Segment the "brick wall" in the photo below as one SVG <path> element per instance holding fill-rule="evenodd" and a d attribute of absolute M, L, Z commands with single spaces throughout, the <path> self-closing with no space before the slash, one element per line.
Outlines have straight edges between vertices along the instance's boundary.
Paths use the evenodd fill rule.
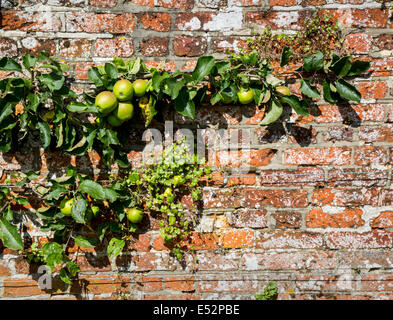
<path fill-rule="evenodd" d="M 76 79 L 74 86 L 78 91 L 86 87 L 86 71 L 92 64 L 101 64 L 112 56 L 128 57 L 135 54 L 144 58 L 151 66 L 166 59 L 168 69 L 192 70 L 199 55 L 210 54 L 221 57 L 224 49 L 241 47 L 252 30 L 258 31 L 268 25 L 275 29 L 294 29 L 318 5 L 333 13 L 344 29 L 349 52 L 372 60 L 371 74 L 356 81 L 364 97 L 360 105 L 337 106 L 318 103 L 312 116 L 299 118 L 293 114 L 285 130 L 281 126 L 263 127 L 257 125 L 264 114 L 253 106 L 205 107 L 198 109 L 195 122 L 173 116 L 179 127 L 204 128 L 217 125 L 228 130 L 251 129 L 252 171 L 242 177 L 218 175 L 204 191 L 204 211 L 200 226 L 192 238 L 198 260 L 191 253 L 185 255 L 185 264 L 172 257 L 159 236 L 157 219 L 150 217 L 127 254 L 110 262 L 102 252 L 86 252 L 77 256 L 82 268 L 80 281 L 66 286 L 56 282 L 52 291 L 41 291 L 37 284 L 37 270 L 9 250 L 0 247 L 0 297 L 114 299 L 123 291 L 129 298 L 228 299 L 250 299 L 270 281 L 276 281 L 281 299 L 393 299 L 393 190 L 391 184 L 393 125 L 393 40 L 391 3 L 368 0 L 269 0 L 46 0 L 2 0 L 0 40 L 0 55 L 18 56 L 23 53 L 46 50 L 68 62 Z M 0 164 L 5 173 L 18 170 L 41 169 L 44 174 L 60 170 L 70 163 L 77 164 L 81 169 L 99 168 L 97 155 L 79 158 L 68 158 L 56 153 L 36 150 L 26 154 L 9 154 L 0 156 Z M 137 146 L 143 129 L 137 129 L 130 137 Z M 130 151 L 130 158 L 138 163 L 140 147 Z M 218 153 L 215 164 L 221 165 L 228 154 Z M 237 157 L 237 151 L 230 151 L 231 160 Z"/>

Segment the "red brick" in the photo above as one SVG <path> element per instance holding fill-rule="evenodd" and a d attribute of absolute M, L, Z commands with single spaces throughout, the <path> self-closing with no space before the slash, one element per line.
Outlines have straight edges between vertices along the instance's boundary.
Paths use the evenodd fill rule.
<path fill-rule="evenodd" d="M 341 232 L 333 232 L 325 234 L 326 246 L 331 249 L 365 249 L 392 248 L 393 233 L 391 232 L 380 230 L 375 230 L 367 232 L 362 233 L 348 232 L 343 231 Z"/>
<path fill-rule="evenodd" d="M 381 164 L 383 164 L 387 162 L 387 153 L 384 147 L 364 146 L 360 147 L 355 147 L 354 152 L 354 160 L 355 164 L 360 165 Z"/>
<path fill-rule="evenodd" d="M 31 37 L 28 37 L 21 40 L 21 54 L 29 53 L 30 54 L 36 55 L 40 53 L 42 51 L 46 51 L 52 55 L 55 54 L 56 48 L 55 44 L 53 40 L 39 40 L 35 38 Z"/>
<path fill-rule="evenodd" d="M 17 44 L 15 40 L 5 38 L 1 38 L 0 41 L 0 51 L 2 56 L 8 56 L 13 57 L 18 55 L 18 51 Z"/>
<path fill-rule="evenodd" d="M 351 189 L 330 189 L 325 188 L 321 189 L 314 189 L 312 199 L 312 204 L 319 206 L 329 205 L 332 206 L 358 206 L 367 205 L 378 206 L 378 189 L 373 188 Z"/>
<path fill-rule="evenodd" d="M 302 0 L 301 4 L 305 7 L 310 6 L 322 6 L 322 5 L 326 4 L 326 0 Z"/>
<path fill-rule="evenodd" d="M 142 298 L 145 300 L 200 300 L 203 298 L 199 295 L 191 294 L 179 294 L 175 295 L 169 294 L 164 295 L 158 294 L 160 295 L 146 295 Z"/>
<path fill-rule="evenodd" d="M 278 211 L 272 215 L 275 219 L 276 223 L 275 227 L 278 229 L 297 229 L 301 227 L 301 223 L 302 219 L 301 213 L 293 211 Z"/>
<path fill-rule="evenodd" d="M 242 209 L 231 214 L 230 221 L 230 225 L 239 228 L 267 228 L 267 210 L 258 210 Z"/>
<path fill-rule="evenodd" d="M 89 5 L 97 7 L 105 7 L 105 8 L 117 6 L 116 5 L 118 1 L 119 0 L 89 0 Z"/>
<path fill-rule="evenodd" d="M 191 292 L 195 290 L 194 283 L 195 278 L 193 277 L 165 277 L 164 280 L 165 289 L 175 291 L 187 292 Z"/>
<path fill-rule="evenodd" d="M 349 53 L 358 54 L 365 54 L 369 52 L 372 44 L 372 37 L 373 36 L 362 33 L 352 33 L 348 35 L 347 35 L 345 39 L 344 45 L 346 46 L 347 50 Z"/>
<path fill-rule="evenodd" d="M 260 178 L 260 182 L 262 186 L 294 186 L 323 185 L 325 179 L 324 175 L 324 171 L 320 168 L 300 168 L 297 170 L 265 170 L 261 171 Z"/>
<path fill-rule="evenodd" d="M 319 123 L 343 122 L 348 123 L 360 123 L 360 121 L 383 121 L 385 113 L 385 106 L 380 104 L 369 104 L 365 105 L 352 105 L 348 106 L 346 105 L 342 106 L 332 105 L 319 105 L 318 109 L 320 113 L 316 118 L 315 121 Z"/>
<path fill-rule="evenodd" d="M 159 291 L 162 290 L 162 279 L 158 277 L 139 277 L 135 279 L 136 284 L 136 288 L 134 289 L 147 292 Z"/>
<path fill-rule="evenodd" d="M 169 261 L 169 257 L 166 254 L 150 252 L 144 252 L 146 253 L 139 254 L 132 257 L 132 261 L 135 266 L 135 271 L 143 271 L 164 270 L 174 270 L 175 268 L 174 264 Z"/>
<path fill-rule="evenodd" d="M 344 211 L 336 213 L 331 213 L 325 212 L 320 208 L 311 209 L 306 216 L 306 226 L 310 228 L 356 228 L 364 225 L 364 221 L 362 218 L 363 211 L 359 209 L 345 209 Z"/>
<path fill-rule="evenodd" d="M 83 281 L 87 281 L 85 289 L 89 293 L 98 294 L 109 293 L 128 292 L 130 291 L 131 282 L 129 278 L 123 275 L 120 276 L 112 275 L 96 274 L 98 275 L 83 275 L 78 278 Z M 75 285 L 71 287 L 71 293 L 80 293 L 80 287 Z"/>
<path fill-rule="evenodd" d="M 377 39 L 375 43 L 375 46 L 382 50 L 392 50 L 393 48 L 393 35 L 391 34 L 381 34 Z"/>
<path fill-rule="evenodd" d="M 10 263 L 6 260 L 1 260 L 0 263 L 0 277 L 4 277 L 9 276 L 11 275 L 11 271 L 8 264 Z"/>
<path fill-rule="evenodd" d="M 302 148 L 288 149 L 284 151 L 284 163 L 288 165 L 345 165 L 350 164 L 351 158 L 351 149 L 347 147 L 326 147 L 324 148 Z"/>
<path fill-rule="evenodd" d="M 142 13 L 138 14 L 138 19 L 139 21 L 142 25 L 144 29 L 148 30 L 152 30 L 161 32 L 165 32 L 170 31 L 171 25 L 171 17 L 169 13 L 143 12 L 145 13 Z"/>
<path fill-rule="evenodd" d="M 167 56 L 169 52 L 169 48 L 168 47 L 169 43 L 169 39 L 167 38 L 162 38 L 157 37 L 153 38 L 149 38 L 143 39 L 140 43 L 140 51 L 144 56 L 153 57 L 158 57 Z"/>
<path fill-rule="evenodd" d="M 388 170 L 383 170 L 373 169 L 366 167 L 361 168 L 339 169 L 333 169 L 328 172 L 328 186 L 360 186 L 364 187 L 379 186 L 385 186 L 388 180 Z"/>
<path fill-rule="evenodd" d="M 151 245 L 151 236 L 148 234 L 136 234 L 131 240 L 131 248 L 137 251 L 150 251 Z"/>
<path fill-rule="evenodd" d="M 237 207 L 240 205 L 240 201 L 239 197 L 240 191 L 236 189 L 219 189 L 217 190 L 207 190 L 203 192 L 203 198 L 202 196 L 203 204 L 204 208 L 218 208 L 233 207 Z"/>
<path fill-rule="evenodd" d="M 226 52 L 224 51 L 228 50 L 231 52 L 235 51 L 236 52 L 240 51 L 242 49 L 247 47 L 247 41 L 242 39 L 234 38 L 219 38 L 213 40 L 212 47 L 215 52 Z"/>
<path fill-rule="evenodd" d="M 234 271 L 239 269 L 239 258 L 242 254 L 238 251 L 233 251 L 224 255 L 213 251 L 200 251 L 197 255 L 196 267 L 198 271 Z"/>
<path fill-rule="evenodd" d="M 377 59 L 373 59 L 369 72 L 371 72 L 373 76 L 387 76 L 392 75 L 393 71 L 393 57 L 383 57 L 385 58 Z"/>
<path fill-rule="evenodd" d="M 2 11 L 2 30 L 17 30 L 29 32 L 48 31 L 61 31 L 62 25 L 60 18 L 58 14 L 54 12 L 49 12 L 46 14 L 42 14 L 42 12 L 11 11 L 10 11 Z"/>
<path fill-rule="evenodd" d="M 269 3 L 270 6 L 295 6 L 296 4 L 296 0 L 270 0 Z"/>
<path fill-rule="evenodd" d="M 360 286 L 359 290 L 364 291 L 370 291 L 374 292 L 385 291 L 393 291 L 393 275 L 389 274 L 385 274 L 381 273 L 383 274 L 362 274 L 359 283 L 360 281 Z M 382 295 L 381 293 L 380 296 Z"/>
<path fill-rule="evenodd" d="M 234 5 L 239 6 L 245 7 L 252 6 L 258 6 L 262 5 L 262 0 L 234 0 L 233 3 Z"/>
<path fill-rule="evenodd" d="M 228 181 L 226 184 L 227 187 L 238 185 L 255 185 L 257 180 L 257 176 L 254 174 L 241 174 L 237 175 L 233 174 L 228 177 Z M 224 184 L 224 180 L 223 176 L 222 178 L 217 177 L 215 180 L 218 184 L 217 185 L 222 185 Z"/>
<path fill-rule="evenodd" d="M 250 11 L 245 13 L 245 22 L 258 25 L 258 26 L 265 27 L 269 26 L 273 29 L 299 29 L 299 23 L 303 18 L 304 13 L 300 11 Z"/>
<path fill-rule="evenodd" d="M 242 230 L 234 229 L 232 230 L 227 230 L 222 233 L 220 240 L 220 244 L 225 248 L 243 248 L 252 247 L 254 241 L 255 235 L 254 231 L 250 230 Z"/>
<path fill-rule="evenodd" d="M 103 57 L 111 57 L 115 56 L 124 57 L 130 57 L 133 53 L 133 43 L 132 39 L 128 38 L 120 38 L 118 39 L 97 39 L 95 45 L 95 55 Z"/>
<path fill-rule="evenodd" d="M 181 245 L 190 250 L 205 250 L 214 249 L 218 248 L 218 236 L 214 234 L 208 233 L 204 233 L 192 232 L 188 240 L 182 242 Z"/>
<path fill-rule="evenodd" d="M 323 245 L 323 240 L 322 235 L 295 231 L 284 230 L 280 230 L 276 231 L 269 231 L 260 233 L 256 240 L 256 248 L 263 249 L 286 249 L 290 248 L 303 249 L 310 249 L 321 248 Z"/>
<path fill-rule="evenodd" d="M 346 127 L 329 127 L 323 137 L 324 141 L 352 141 L 353 139 L 353 129 Z"/>
<path fill-rule="evenodd" d="M 296 207 L 306 207 L 308 203 L 306 190 L 303 189 L 299 190 L 284 190 L 276 189 L 272 190 L 266 189 L 261 190 L 259 189 L 244 189 L 244 205 L 248 206 L 252 208 L 262 208 L 266 206 L 279 207 L 277 208 Z"/>
<path fill-rule="evenodd" d="M 207 48 L 207 42 L 205 38 L 199 37 L 193 37 L 181 36 L 179 37 L 175 37 L 173 45 L 174 54 L 178 56 L 182 56 L 193 57 L 202 55 L 206 52 Z"/>
<path fill-rule="evenodd" d="M 358 85 L 358 89 L 364 99 L 380 99 L 384 98 L 387 93 L 388 84 L 384 81 L 377 81 L 373 80 L 375 81 L 366 81 L 362 82 Z"/>
<path fill-rule="evenodd" d="M 370 223 L 372 228 L 392 228 L 393 226 L 393 211 L 384 211 L 380 213 L 378 217 L 374 218 Z"/>
<path fill-rule="evenodd" d="M 79 62 L 75 64 L 75 67 L 74 72 L 77 79 L 82 80 L 87 80 L 88 78 L 88 76 L 87 71 L 96 64 L 87 62 L 79 63 Z"/>
<path fill-rule="evenodd" d="M 134 4 L 134 5 L 150 7 L 150 8 L 154 7 L 154 0 L 126 0 L 126 4 L 128 2 Z"/>
<path fill-rule="evenodd" d="M 73 58 L 77 57 L 84 58 L 89 58 L 91 55 L 90 50 L 91 52 L 91 42 L 86 40 L 60 40 L 59 44 L 59 48 L 58 55 L 59 55 L 66 58 Z"/>
<path fill-rule="evenodd" d="M 225 276 L 214 276 L 216 277 L 208 276 L 201 276 L 200 280 L 198 283 L 198 288 L 199 292 L 247 292 L 256 293 L 258 282 L 254 275 L 249 275 L 245 276 L 235 275 L 229 275 Z"/>
<path fill-rule="evenodd" d="M 381 190 L 381 205 L 384 206 L 389 206 L 393 205 L 393 190 L 386 189 L 382 189 L 384 190 Z"/>
<path fill-rule="evenodd" d="M 76 260 L 79 265 L 81 269 L 81 272 L 88 272 L 95 271 L 93 272 L 104 271 L 111 271 L 111 265 L 109 260 L 107 256 L 98 256 L 90 254 L 91 255 L 82 255 L 79 253 Z"/>
<path fill-rule="evenodd" d="M 100 32 L 123 33 L 132 33 L 136 25 L 136 21 L 134 16 L 132 13 L 112 14 L 98 14 L 79 12 L 66 13 L 66 31 L 71 32 L 83 32 L 96 33 Z"/>
<path fill-rule="evenodd" d="M 275 155 L 277 150 L 273 149 L 262 149 L 260 150 L 242 150 L 228 151 L 224 150 L 220 151 L 217 151 L 216 156 L 217 157 L 216 164 L 219 167 L 256 167 L 269 165 Z"/>
<path fill-rule="evenodd" d="M 364 126 L 360 127 L 359 134 L 359 139 L 366 142 L 393 142 L 393 125 L 391 124 L 381 124 L 377 127 L 368 127 Z"/>
<path fill-rule="evenodd" d="M 382 9 L 377 8 L 373 9 L 323 9 L 332 14 L 337 19 L 339 24 L 343 27 L 362 28 L 382 28 L 386 26 L 388 19 L 389 13 L 388 9 Z"/>
<path fill-rule="evenodd" d="M 157 1 L 156 5 L 164 8 L 168 8 L 185 9 L 192 9 L 194 5 L 194 0 L 157 0 Z"/>
<path fill-rule="evenodd" d="M 52 284 L 52 289 L 45 290 L 41 290 L 37 281 L 29 279 L 8 279 L 4 279 L 3 284 L 3 297 L 27 297 L 29 298 L 36 295 L 42 295 L 50 293 L 61 293 L 65 291 L 65 286 L 63 282 L 53 279 Z"/>

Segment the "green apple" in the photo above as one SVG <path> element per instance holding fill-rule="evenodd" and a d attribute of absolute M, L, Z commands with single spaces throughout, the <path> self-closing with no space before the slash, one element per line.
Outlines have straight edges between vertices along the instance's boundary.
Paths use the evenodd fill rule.
<path fill-rule="evenodd" d="M 131 100 L 133 97 L 134 92 L 133 88 L 133 84 L 128 80 L 127 79 L 123 79 L 116 82 L 113 88 L 113 92 L 116 97 L 119 101 L 124 101 Z"/>
<path fill-rule="evenodd" d="M 136 97 L 141 97 L 146 93 L 147 85 L 147 81 L 142 79 L 138 79 L 133 82 L 133 87 L 134 93 Z"/>
<path fill-rule="evenodd" d="M 137 207 L 133 207 L 135 208 L 126 208 L 125 211 L 128 220 L 133 223 L 140 223 L 143 219 L 144 215 L 143 211 L 139 208 Z"/>
<path fill-rule="evenodd" d="M 239 92 L 237 94 L 239 101 L 242 104 L 248 104 L 252 102 L 254 97 L 254 94 L 252 89 L 246 90 L 248 89 L 241 88 Z"/>
<path fill-rule="evenodd" d="M 74 200 L 73 198 L 71 199 L 63 199 L 60 204 L 60 209 L 61 213 L 62 213 L 66 216 L 70 216 L 72 211 L 72 208 Z"/>
<path fill-rule="evenodd" d="M 105 114 L 109 114 L 111 112 L 117 107 L 118 103 L 116 96 L 111 92 L 109 91 L 103 91 L 96 96 L 95 103 L 101 113 Z"/>
<path fill-rule="evenodd" d="M 134 109 L 134 107 L 131 101 L 126 101 L 124 102 L 119 102 L 118 106 L 113 113 L 119 120 L 124 121 L 131 119 L 133 115 Z"/>
<path fill-rule="evenodd" d="M 107 117 L 107 121 L 111 126 L 116 127 L 121 126 L 123 122 L 123 121 L 117 118 L 114 114 L 111 114 Z"/>

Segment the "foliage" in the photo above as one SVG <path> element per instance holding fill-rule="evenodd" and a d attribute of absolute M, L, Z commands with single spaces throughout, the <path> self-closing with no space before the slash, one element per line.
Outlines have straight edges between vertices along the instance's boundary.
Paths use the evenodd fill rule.
<path fill-rule="evenodd" d="M 334 19 L 332 14 L 320 10 L 313 13 L 311 17 L 306 19 L 300 23 L 300 29 L 293 34 L 280 33 L 274 34 L 269 26 L 261 34 L 249 39 L 247 43 L 246 53 L 256 50 L 260 59 L 268 59 L 272 61 L 280 61 L 281 52 L 285 46 L 290 47 L 294 54 L 291 58 L 292 62 L 296 63 L 301 61 L 303 56 L 317 51 L 321 51 L 326 59 L 330 58 L 332 51 L 340 55 L 343 51 L 343 39 L 341 30 L 336 19 Z"/>
<path fill-rule="evenodd" d="M 265 286 L 264 291 L 263 293 L 259 294 L 255 294 L 254 296 L 256 300 L 275 300 L 277 299 L 278 291 L 275 282 L 269 282 L 267 286 Z"/>

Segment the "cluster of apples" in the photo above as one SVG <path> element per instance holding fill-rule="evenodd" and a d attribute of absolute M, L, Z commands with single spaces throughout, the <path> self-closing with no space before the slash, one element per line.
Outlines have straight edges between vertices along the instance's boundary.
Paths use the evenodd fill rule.
<path fill-rule="evenodd" d="M 116 82 L 112 91 L 103 91 L 96 96 L 95 103 L 102 115 L 106 118 L 108 123 L 112 126 L 117 127 L 121 125 L 126 121 L 131 119 L 133 117 L 134 107 L 131 100 L 135 97 L 139 98 L 145 95 L 147 87 L 147 81 L 142 79 L 137 79 L 132 83 L 126 79 L 121 79 Z"/>

